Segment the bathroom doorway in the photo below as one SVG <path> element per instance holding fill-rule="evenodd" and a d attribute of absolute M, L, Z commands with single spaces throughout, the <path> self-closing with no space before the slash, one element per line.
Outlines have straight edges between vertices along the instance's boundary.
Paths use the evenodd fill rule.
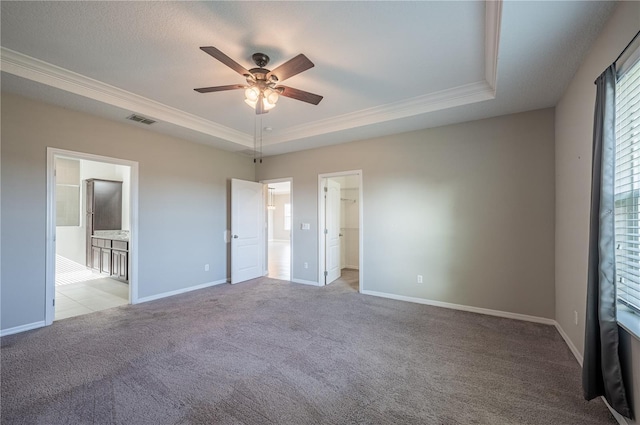
<path fill-rule="evenodd" d="M 46 296 L 51 302 L 46 305 L 47 323 L 136 302 L 135 250 L 134 235 L 135 227 L 134 212 L 137 201 L 137 163 L 117 159 L 48 148 L 48 175 L 47 198 L 48 217 L 47 272 Z"/>

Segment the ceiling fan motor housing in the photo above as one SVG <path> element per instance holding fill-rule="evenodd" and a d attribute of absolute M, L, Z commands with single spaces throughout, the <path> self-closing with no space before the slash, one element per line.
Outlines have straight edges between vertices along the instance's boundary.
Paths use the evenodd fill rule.
<path fill-rule="evenodd" d="M 251 56 L 254 62 L 258 67 L 262 68 L 266 66 L 269 62 L 270 60 L 269 56 L 263 53 L 255 53 Z"/>
<path fill-rule="evenodd" d="M 276 87 L 278 79 L 275 75 L 268 75 L 270 72 L 270 70 L 263 68 L 254 68 L 249 70 L 250 75 L 247 76 L 247 82 L 250 87 L 257 86 L 260 90 L 264 90 L 268 88 L 282 93 L 284 89 L 280 89 Z"/>

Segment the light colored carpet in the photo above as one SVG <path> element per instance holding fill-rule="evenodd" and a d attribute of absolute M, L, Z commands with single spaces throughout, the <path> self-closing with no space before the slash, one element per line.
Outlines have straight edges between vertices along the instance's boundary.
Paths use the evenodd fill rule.
<path fill-rule="evenodd" d="M 554 327 L 360 295 L 350 285 L 354 277 L 348 276 L 324 289 L 265 278 L 232 286 L 223 285 L 135 306 L 125 306 L 56 322 L 52 326 L 1 339 L 1 416 L 3 424 L 385 424 L 616 424 L 601 400 L 586 402 L 581 398 L 580 368 Z"/>

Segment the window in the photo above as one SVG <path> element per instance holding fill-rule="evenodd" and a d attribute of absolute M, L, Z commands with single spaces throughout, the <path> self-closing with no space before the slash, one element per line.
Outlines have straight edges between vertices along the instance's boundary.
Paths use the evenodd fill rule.
<path fill-rule="evenodd" d="M 284 230 L 291 230 L 291 205 L 290 203 L 286 203 L 285 205 L 284 203 Z"/>
<path fill-rule="evenodd" d="M 616 142 L 615 187 L 614 191 L 615 207 L 616 284 L 617 305 L 640 314 L 640 62 L 636 62 L 626 73 L 618 78 L 616 85 Z"/>

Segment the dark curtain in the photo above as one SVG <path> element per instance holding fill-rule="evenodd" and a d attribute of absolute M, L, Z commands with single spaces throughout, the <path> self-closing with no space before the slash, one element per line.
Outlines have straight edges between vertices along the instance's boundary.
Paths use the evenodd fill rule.
<path fill-rule="evenodd" d="M 631 413 L 623 382 L 619 357 L 618 327 L 616 317 L 615 274 L 614 217 L 615 143 L 615 94 L 616 78 L 615 65 L 611 65 L 596 81 L 597 89 L 594 123 L 591 202 L 586 325 L 583 369 L 582 374 L 584 397 L 588 400 L 604 395 L 609 404 L 621 415 L 630 418 Z"/>

